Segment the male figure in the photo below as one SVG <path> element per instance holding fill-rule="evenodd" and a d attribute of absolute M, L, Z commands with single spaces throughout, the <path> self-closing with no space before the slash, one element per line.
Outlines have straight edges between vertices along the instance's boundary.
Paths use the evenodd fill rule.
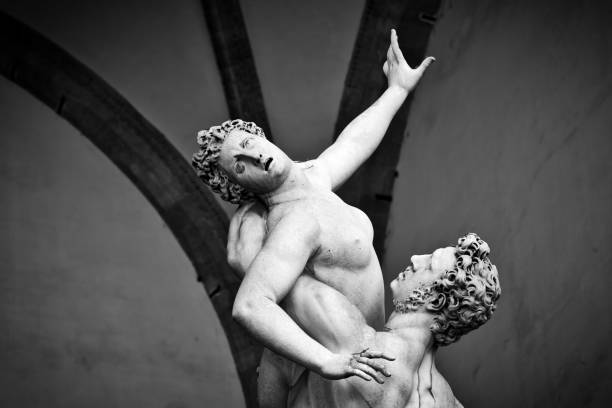
<path fill-rule="evenodd" d="M 198 134 L 199 152 L 194 155 L 193 163 L 202 179 L 225 199 L 235 203 L 244 202 L 245 198 L 255 196 L 266 206 L 266 239 L 250 265 L 235 299 L 233 317 L 269 349 L 327 378 L 342 378 L 357 375 L 365 379 L 378 378 L 374 370 L 381 370 L 371 358 L 386 357 L 379 353 L 368 351 L 356 356 L 347 352 L 333 353 L 304 332 L 300 327 L 279 305 L 305 270 L 316 279 L 336 289 L 358 308 L 369 325 L 380 329 L 384 321 L 383 284 L 380 266 L 372 245 L 372 225 L 363 212 L 346 204 L 333 192 L 369 157 L 379 144 L 392 118 L 433 59 L 428 57 L 417 69 L 411 69 L 404 59 L 394 29 L 391 34 L 391 43 L 383 70 L 388 79 L 388 88 L 378 100 L 348 125 L 334 143 L 316 159 L 303 163 L 294 163 L 279 149 L 264 138 L 262 130 L 250 122 L 230 121 Z"/>
<path fill-rule="evenodd" d="M 496 267 L 490 262 L 488 245 L 474 233 L 459 239 L 457 246 L 437 249 L 431 254 L 411 257 L 411 264 L 391 284 L 395 309 L 388 320 L 384 331 L 376 331 L 366 323 L 359 310 L 339 292 L 307 275 L 302 275 L 284 301 L 286 311 L 322 344 L 334 352 L 348 352 L 362 346 L 381 350 L 398 358 L 385 364 L 394 375 L 383 384 L 361 381 L 354 377 L 335 381 L 327 380 L 313 373 L 303 374 L 298 383 L 290 385 L 287 379 L 292 373 L 274 366 L 262 366 L 259 379 L 259 399 L 261 408 L 284 407 L 299 408 L 360 407 L 462 407 L 435 365 L 435 354 L 437 347 L 447 345 L 458 340 L 461 336 L 485 323 L 492 315 L 501 292 Z M 240 264 L 248 264 L 250 258 L 260 244 L 257 237 L 262 237 L 262 225 L 251 219 L 231 231 L 231 242 L 245 250 L 238 253 Z"/>

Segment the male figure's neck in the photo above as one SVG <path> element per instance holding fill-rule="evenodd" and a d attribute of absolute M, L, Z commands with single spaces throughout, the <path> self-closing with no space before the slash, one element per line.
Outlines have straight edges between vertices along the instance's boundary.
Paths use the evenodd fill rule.
<path fill-rule="evenodd" d="M 278 188 L 271 192 L 267 193 L 259 194 L 259 196 L 269 209 L 276 205 L 291 201 L 298 200 L 308 196 L 313 187 L 301 168 L 294 162 L 292 164 L 288 175 Z"/>
<path fill-rule="evenodd" d="M 423 402 L 428 401 L 431 403 L 435 402 L 434 391 L 434 377 L 437 372 L 435 365 L 435 353 L 437 348 L 434 344 L 431 332 L 430 327 L 433 322 L 433 314 L 420 310 L 420 311 L 404 313 L 393 312 L 388 321 L 386 327 L 394 334 L 409 342 L 410 346 L 409 359 L 417 363 L 416 372 L 418 379 L 413 393 L 418 393 L 419 401 Z M 425 403 L 422 405 L 430 405 Z"/>
<path fill-rule="evenodd" d="M 388 330 L 398 336 L 411 341 L 417 341 L 422 344 L 424 349 L 427 351 L 431 350 L 433 346 L 433 337 L 431 333 L 430 327 L 433 321 L 433 317 L 431 313 L 420 311 L 401 313 L 393 311 L 385 326 Z"/>

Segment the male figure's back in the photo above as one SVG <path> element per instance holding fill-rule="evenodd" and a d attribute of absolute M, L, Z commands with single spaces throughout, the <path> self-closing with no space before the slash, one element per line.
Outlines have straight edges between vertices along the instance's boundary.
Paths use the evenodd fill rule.
<path fill-rule="evenodd" d="M 394 374 L 382 384 L 367 382 L 355 377 L 339 380 L 327 380 L 312 372 L 308 372 L 289 392 L 287 408 L 340 408 L 344 407 L 365 408 L 458 408 L 462 406 L 453 394 L 449 385 L 442 375 L 437 371 L 432 355 L 424 350 L 410 349 L 410 345 L 406 341 L 385 333 L 377 333 L 376 338 L 371 345 L 381 350 L 392 350 L 397 357 L 394 362 L 387 363 L 387 368 Z M 411 350 L 409 355 L 396 350 Z"/>
<path fill-rule="evenodd" d="M 394 355 L 395 360 L 385 362 L 386 370 L 394 374 L 382 384 L 353 377 L 340 380 L 327 380 L 312 372 L 305 373 L 289 392 L 286 406 L 292 408 L 389 407 L 415 408 L 420 407 L 453 408 L 462 406 L 454 396 L 448 383 L 435 367 L 435 348 L 428 339 L 429 334 L 413 326 L 397 327 L 392 331 L 376 331 L 366 324 L 358 310 L 338 292 L 308 277 L 301 277 L 287 299 L 286 309 L 293 317 L 302 319 L 308 315 L 318 315 L 320 335 L 317 339 L 328 348 L 336 352 L 350 351 L 358 345 L 364 345 L 372 349 L 384 350 Z"/>

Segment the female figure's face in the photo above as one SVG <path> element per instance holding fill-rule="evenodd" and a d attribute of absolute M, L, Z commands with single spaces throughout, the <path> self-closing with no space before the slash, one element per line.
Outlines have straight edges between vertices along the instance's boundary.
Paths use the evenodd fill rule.
<path fill-rule="evenodd" d="M 226 137 L 223 143 L 218 161 L 219 166 L 223 169 L 231 180 L 255 194 L 269 193 L 277 189 L 287 177 L 292 163 L 288 156 L 276 146 L 263 137 L 257 136 L 242 130 L 233 130 Z"/>

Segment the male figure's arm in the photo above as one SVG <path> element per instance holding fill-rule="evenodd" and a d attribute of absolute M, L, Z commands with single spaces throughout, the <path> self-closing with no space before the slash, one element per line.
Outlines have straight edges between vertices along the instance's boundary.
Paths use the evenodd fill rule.
<path fill-rule="evenodd" d="M 349 124 L 338 137 L 335 143 L 327 149 L 318 157 L 317 161 L 327 172 L 332 190 L 336 189 L 356 171 L 374 151 L 380 143 L 392 119 L 406 98 L 409 92 L 414 88 L 426 69 L 435 60 L 431 57 L 426 58 L 417 69 L 410 68 L 403 56 L 398 44 L 396 31 L 392 29 L 391 36 L 391 42 L 387 54 L 387 59 L 383 66 L 383 70 L 388 79 L 388 87 L 381 97 Z"/>
<path fill-rule="evenodd" d="M 283 305 L 290 316 L 301 325 L 307 333 L 331 351 L 337 353 L 352 353 L 361 348 L 374 348 L 375 330 L 369 326 L 360 310 L 354 305 L 339 291 L 317 280 L 309 275 L 301 275 L 284 301 Z M 374 361 L 369 358 L 355 355 L 356 362 L 367 364 L 385 375 L 390 376 L 381 360 Z M 377 356 L 390 360 L 395 360 L 385 352 L 376 352 Z M 382 382 L 383 377 L 376 373 L 378 382 Z"/>
<path fill-rule="evenodd" d="M 376 372 L 377 363 L 369 358 L 381 357 L 380 353 L 369 351 L 361 355 L 359 360 L 350 353 L 334 353 L 306 334 L 278 304 L 292 288 L 310 257 L 317 250 L 318 225 L 307 214 L 296 211 L 284 216 L 269 234 L 259 252 L 250 265 L 236 297 L 233 310 L 233 317 L 269 349 L 327 378 L 333 379 L 344 378 L 355 375 L 367 380 L 374 378 L 378 380 Z M 300 235 L 299 241 L 293 238 Z M 248 260 L 240 264 L 249 264 Z"/>

